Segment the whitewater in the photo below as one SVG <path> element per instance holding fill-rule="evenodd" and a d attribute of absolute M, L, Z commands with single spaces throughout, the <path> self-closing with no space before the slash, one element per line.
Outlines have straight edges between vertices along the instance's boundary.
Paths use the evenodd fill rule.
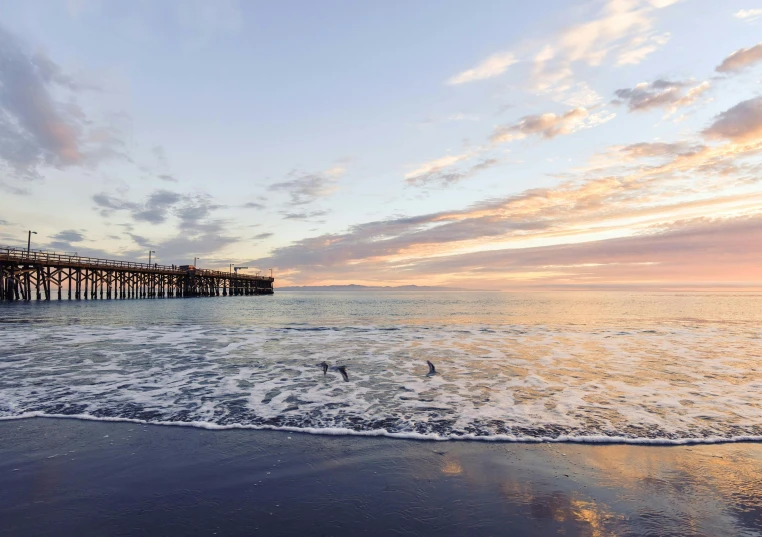
<path fill-rule="evenodd" d="M 212 429 L 261 428 L 324 434 L 378 435 L 437 440 L 621 442 L 669 444 L 762 440 L 762 336 L 759 295 L 574 293 L 560 295 L 491 293 L 319 293 L 293 292 L 261 297 L 94 302 L 10 304 L 0 306 L 0 419 L 47 416 L 194 426 Z M 348 383 L 334 370 L 325 374 L 318 365 L 325 360 L 330 366 L 347 366 Z M 436 364 L 437 374 L 427 378 L 427 359 Z"/>

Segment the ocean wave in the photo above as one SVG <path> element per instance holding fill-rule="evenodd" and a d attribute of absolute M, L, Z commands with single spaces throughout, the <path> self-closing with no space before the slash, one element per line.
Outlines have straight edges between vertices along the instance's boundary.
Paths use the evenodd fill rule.
<path fill-rule="evenodd" d="M 469 434 L 451 436 L 410 432 L 390 432 L 382 429 L 370 430 L 357 430 L 342 428 L 326 428 L 233 424 L 222 425 L 213 423 L 193 421 L 149 421 L 130 418 L 108 417 L 98 417 L 87 415 L 48 414 L 41 412 L 31 412 L 20 415 L 0 417 L 0 422 L 38 418 L 67 419 L 101 422 L 129 423 L 156 426 L 190 427 L 216 431 L 237 430 L 263 430 L 315 435 L 336 436 L 383 437 L 422 441 L 468 441 L 514 443 L 567 443 L 590 444 L 626 444 L 659 446 L 762 442 L 762 435 L 745 435 L 729 437 L 712 437 L 660 438 L 614 436 L 597 435 L 587 436 L 571 436 L 565 435 L 554 437 L 499 435 L 488 436 Z"/>
<path fill-rule="evenodd" d="M 660 444 L 747 441 L 762 438 L 762 368 L 758 367 L 762 344 L 757 332 L 721 330 L 714 326 L 677 326 L 589 328 L 518 325 L 426 326 L 251 327 L 207 326 L 190 323 L 178 328 L 170 326 L 124 327 L 95 325 L 73 325 L 58 333 L 43 324 L 26 326 L 24 332 L 0 327 L 0 420 L 34 416 L 59 416 L 218 428 L 247 428 L 440 440 L 556 441 L 649 443 Z M 325 375 L 317 363 L 347 366 L 349 382 L 330 369 Z M 438 375 L 427 377 L 426 359 L 436 363 Z"/>

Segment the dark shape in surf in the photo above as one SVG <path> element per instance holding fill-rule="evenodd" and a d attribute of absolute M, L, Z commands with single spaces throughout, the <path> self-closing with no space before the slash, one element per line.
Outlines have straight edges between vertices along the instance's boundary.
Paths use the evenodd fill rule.
<path fill-rule="evenodd" d="M 429 377 L 436 375 L 436 372 L 435 367 L 432 362 L 431 362 L 427 360 L 428 368 L 429 366 L 429 371 L 426 376 Z"/>
<path fill-rule="evenodd" d="M 344 380 L 344 381 L 348 381 L 348 375 L 346 371 L 346 366 L 339 366 L 335 368 L 335 369 L 340 372 Z"/>
<path fill-rule="evenodd" d="M 324 361 L 315 365 L 322 368 L 324 375 L 326 375 L 329 366 L 328 365 L 328 364 Z"/>

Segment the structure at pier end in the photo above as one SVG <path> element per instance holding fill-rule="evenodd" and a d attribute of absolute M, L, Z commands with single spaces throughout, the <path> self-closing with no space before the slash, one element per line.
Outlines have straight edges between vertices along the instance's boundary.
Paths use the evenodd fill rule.
<path fill-rule="evenodd" d="M 197 297 L 202 296 L 244 296 L 273 294 L 274 278 L 270 277 L 202 269 L 191 266 L 170 266 L 74 256 L 8 247 L 0 247 L 0 300 L 46 300 L 67 298 L 76 300 Z"/>

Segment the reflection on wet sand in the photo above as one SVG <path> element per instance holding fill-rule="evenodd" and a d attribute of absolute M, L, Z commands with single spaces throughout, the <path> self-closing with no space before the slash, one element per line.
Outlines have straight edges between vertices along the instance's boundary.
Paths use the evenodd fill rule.
<path fill-rule="evenodd" d="M 758 486 L 762 472 L 762 444 L 737 444 L 661 447 L 621 445 L 594 446 L 569 444 L 563 445 L 472 445 L 452 443 L 440 455 L 439 471 L 443 479 L 458 477 L 472 490 L 496 490 L 506 503 L 545 528 L 548 524 L 573 530 L 571 534 L 595 536 L 631 535 L 762 535 L 762 489 Z"/>
<path fill-rule="evenodd" d="M 62 535 L 147 535 L 147 528 L 161 527 L 167 537 L 186 535 L 191 527 L 197 535 L 333 535 L 340 537 L 362 535 L 433 535 L 440 537 L 471 535 L 622 537 L 657 536 L 762 537 L 762 492 L 758 489 L 762 467 L 762 443 L 664 447 L 568 444 L 498 444 L 486 442 L 426 442 L 259 431 L 206 431 L 188 427 L 138 426 L 134 424 L 71 420 L 32 419 L 0 424 L 0 534 L 13 536 Z"/>

